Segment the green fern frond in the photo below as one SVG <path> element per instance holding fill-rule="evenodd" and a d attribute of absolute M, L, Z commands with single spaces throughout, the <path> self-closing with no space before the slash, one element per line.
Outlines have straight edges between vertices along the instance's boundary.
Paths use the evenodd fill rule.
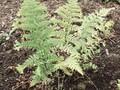
<path fill-rule="evenodd" d="M 50 74 L 53 70 L 54 72 L 54 64 L 59 60 L 57 56 L 55 54 L 53 55 L 50 51 L 53 44 L 49 39 L 50 39 L 50 36 L 53 30 L 51 29 L 49 21 L 47 17 L 47 10 L 45 6 L 39 3 L 35 0 L 23 0 L 20 11 L 18 13 L 19 16 L 18 17 L 13 24 L 14 28 L 13 29 L 20 29 L 24 30 L 25 34 L 22 36 L 27 40 L 22 42 L 18 44 L 17 43 L 17 47 L 29 48 L 33 48 L 37 50 L 36 51 L 35 54 L 31 55 L 22 65 L 18 65 L 17 70 L 21 73 L 23 73 L 23 70 L 27 67 L 36 67 L 35 73 L 34 73 L 31 85 L 35 85 L 37 83 L 41 80 L 45 80 L 48 74 Z M 25 32 L 27 31 L 28 33 Z"/>
<path fill-rule="evenodd" d="M 53 34 L 55 42 L 56 40 L 61 41 L 63 42 L 59 42 L 56 48 L 58 48 L 62 51 L 67 53 L 68 55 L 66 59 L 61 62 L 57 64 L 58 68 L 62 69 L 65 73 L 70 75 L 71 74 L 68 69 L 68 68 L 73 71 L 73 70 L 77 71 L 81 74 L 83 75 L 83 69 L 90 67 L 94 67 L 96 66 L 90 63 L 93 61 L 90 61 L 95 53 L 98 53 L 99 48 L 99 44 L 102 39 L 99 34 L 101 32 L 106 36 L 110 31 L 111 27 L 113 26 L 113 22 L 111 21 L 107 21 L 105 18 L 112 9 L 108 9 L 102 8 L 104 9 L 97 10 L 93 13 L 88 15 L 89 16 L 83 16 L 82 12 L 78 4 L 77 0 L 68 0 L 68 3 L 67 3 L 59 8 L 58 9 L 56 12 L 61 18 L 60 19 L 56 19 L 55 17 L 52 18 L 53 26 L 54 24 L 56 31 L 55 29 L 56 34 Z M 64 35 L 61 35 L 61 31 L 62 33 Z M 74 21 L 76 18 L 76 22 Z M 57 26 L 58 30 L 56 28 Z M 55 37 L 60 37 L 58 38 Z M 64 32 L 66 33 L 63 33 Z"/>
<path fill-rule="evenodd" d="M 84 54 L 83 54 L 83 58 L 85 57 L 89 57 L 91 58 L 94 53 L 95 55 L 96 51 L 97 49 L 98 51 L 99 44 L 102 39 L 99 35 L 99 32 L 101 32 L 106 36 L 108 33 L 105 32 L 110 32 L 111 27 L 113 26 L 113 22 L 109 21 L 106 21 L 105 16 L 107 16 L 107 15 L 111 9 L 106 9 L 104 8 L 100 10 L 95 12 L 96 13 L 89 14 L 88 16 L 84 16 L 83 20 L 84 19 L 80 27 L 81 33 L 81 43 L 85 43 L 82 45 L 81 44 L 81 48 L 82 48 L 80 52 L 83 53 L 86 53 Z M 105 25 L 108 23 L 110 25 Z M 102 12 L 106 11 L 105 12 L 105 13 Z"/>
<path fill-rule="evenodd" d="M 58 64 L 57 63 L 55 67 L 57 71 L 59 69 L 60 69 L 64 71 L 64 73 L 66 73 L 68 75 L 72 75 L 73 72 L 76 71 L 80 73 L 82 75 L 84 75 L 82 67 L 80 67 L 79 61 L 73 56 L 69 56 L 71 57 L 68 57 L 65 61 L 61 62 Z"/>
<path fill-rule="evenodd" d="M 82 11 L 78 4 L 77 0 L 68 0 L 68 3 L 67 3 L 61 7 L 58 8 L 56 12 L 61 18 L 61 19 L 52 18 L 52 22 L 53 22 L 55 28 L 61 26 L 59 27 L 63 28 L 57 31 L 58 30 L 54 31 L 58 33 L 52 34 L 54 38 L 53 40 L 58 41 L 62 41 L 60 42 L 56 45 L 56 48 L 58 48 L 63 52 L 67 52 L 65 53 L 70 54 L 65 60 L 57 64 L 56 67 L 58 69 L 62 69 L 65 73 L 70 75 L 71 73 L 72 75 L 71 70 L 73 73 L 73 71 L 77 71 L 82 75 L 83 75 L 83 71 L 79 63 L 78 64 L 80 57 L 80 55 L 78 51 L 77 50 L 78 48 L 76 47 L 79 47 L 79 43 L 78 42 L 79 38 L 75 36 L 75 32 L 79 30 L 80 27 L 76 25 L 72 25 L 75 23 L 79 23 L 81 24 L 83 16 Z M 68 70 L 69 68 L 71 71 Z M 60 38 L 55 38 L 57 37 L 58 37 Z M 61 34 L 62 32 L 62 36 Z"/>

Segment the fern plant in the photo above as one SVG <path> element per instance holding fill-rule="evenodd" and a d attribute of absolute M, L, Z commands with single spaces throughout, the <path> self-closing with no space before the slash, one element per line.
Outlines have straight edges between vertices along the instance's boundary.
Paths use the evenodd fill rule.
<path fill-rule="evenodd" d="M 56 13 L 58 14 L 59 18 L 58 20 L 56 17 L 52 17 L 52 21 L 55 28 L 55 32 L 53 32 L 52 37 L 53 37 L 51 41 L 52 43 L 59 42 L 57 43 L 56 44 L 56 50 L 59 50 L 63 52 L 61 53 L 67 53 L 67 57 L 61 62 L 56 65 L 56 68 L 62 69 L 66 74 L 70 75 L 74 72 L 72 71 L 76 71 L 83 75 L 84 74 L 83 70 L 91 66 L 92 66 L 96 67 L 93 65 L 91 60 L 93 55 L 96 53 L 98 53 L 99 48 L 99 44 L 102 39 L 99 34 L 100 33 L 101 33 L 106 36 L 109 34 L 111 27 L 113 24 L 113 22 L 111 21 L 106 21 L 106 19 L 105 18 L 111 9 L 106 9 L 104 8 L 100 10 L 88 15 L 89 16 L 83 16 L 82 11 L 77 2 L 79 0 L 68 0 L 68 3 L 57 9 Z M 57 26 L 57 30 L 56 28 Z"/>
<path fill-rule="evenodd" d="M 83 70 L 86 69 L 86 66 L 93 66 L 93 65 L 90 60 L 91 60 L 93 55 L 99 50 L 99 44 L 101 40 L 101 37 L 99 36 L 99 32 L 106 36 L 109 34 L 110 27 L 113 25 L 111 21 L 106 21 L 105 17 L 111 9 L 106 9 L 104 8 L 94 13 L 87 15 L 89 16 L 84 16 L 81 9 L 78 4 L 77 0 L 68 0 L 68 2 L 64 5 L 57 9 L 56 13 L 58 14 L 59 18 L 55 17 L 48 21 L 47 14 L 48 16 L 47 11 L 44 5 L 40 4 L 35 0 L 23 0 L 20 11 L 18 13 L 18 17 L 13 24 L 14 28 L 13 29 L 15 30 L 20 28 L 20 29 L 24 30 L 25 35 L 24 33 L 23 37 L 24 41 L 16 44 L 17 49 L 18 47 L 31 48 L 36 49 L 36 52 L 27 59 L 22 65 L 18 65 L 17 70 L 21 73 L 23 73 L 23 70 L 27 67 L 36 67 L 31 84 L 32 86 L 42 80 L 46 80 L 47 77 L 50 73 L 59 69 L 62 69 L 66 74 L 71 75 L 75 71 L 79 72 L 81 75 L 85 75 L 84 74 Z"/>
<path fill-rule="evenodd" d="M 31 84 L 32 86 L 39 82 L 39 81 L 44 80 L 46 79 L 48 74 L 50 74 L 53 70 L 54 72 L 54 65 L 58 59 L 58 57 L 54 54 L 52 54 L 50 50 L 53 45 L 49 39 L 51 31 L 52 32 L 49 21 L 47 17 L 47 11 L 46 7 L 43 6 L 45 5 L 40 4 L 35 0 L 23 0 L 20 11 L 18 13 L 18 17 L 13 24 L 14 28 L 13 29 L 20 29 L 24 30 L 25 34 L 23 35 L 24 41 L 20 43 L 16 43 L 16 47 L 32 48 L 36 50 L 36 53 L 35 53 L 28 58 L 22 65 L 18 65 L 17 70 L 21 73 L 23 73 L 23 70 L 27 67 L 36 67 Z"/>

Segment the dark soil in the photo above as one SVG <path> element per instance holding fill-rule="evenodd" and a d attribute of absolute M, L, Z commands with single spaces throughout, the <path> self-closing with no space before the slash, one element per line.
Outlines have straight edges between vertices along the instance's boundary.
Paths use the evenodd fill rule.
<path fill-rule="evenodd" d="M 80 90 L 82 83 L 86 84 L 86 90 L 117 90 L 116 85 L 117 81 L 120 77 L 120 5 L 116 3 L 111 2 L 106 4 L 101 3 L 94 0 L 87 3 L 86 5 L 80 4 L 85 14 L 90 13 L 97 9 L 101 7 L 113 7 L 117 8 L 113 11 L 112 10 L 111 14 L 107 17 L 115 21 L 115 25 L 114 27 L 113 34 L 106 41 L 107 44 L 106 47 L 101 47 L 101 53 L 98 55 L 96 55 L 93 61 L 99 68 L 97 72 L 94 72 L 90 70 L 86 72 L 86 76 L 82 77 L 78 74 L 74 74 L 72 77 L 66 76 L 63 73 L 59 72 L 60 73 L 59 75 L 55 74 L 52 78 L 54 82 L 52 82 L 48 85 L 47 86 L 40 84 L 35 87 L 31 88 L 29 88 L 29 78 L 31 73 L 31 69 L 26 69 L 24 75 L 19 75 L 15 70 L 15 66 L 21 63 L 33 52 L 29 50 L 22 50 L 18 51 L 14 50 L 14 44 L 15 40 L 20 38 L 21 32 L 17 31 L 11 35 L 9 40 L 3 40 L 0 44 L 0 90 L 57 90 L 62 87 L 62 90 Z M 0 33 L 6 32 L 4 33 L 6 33 L 10 32 L 12 23 L 15 17 L 20 5 L 20 0 L 0 0 Z M 64 3 L 67 0 L 43 0 L 47 7 L 51 15 L 53 15 L 54 10 Z M 63 85 L 58 87 L 58 83 Z M 108 55 L 106 52 L 107 50 L 109 53 Z M 91 78 L 91 83 L 90 81 Z"/>

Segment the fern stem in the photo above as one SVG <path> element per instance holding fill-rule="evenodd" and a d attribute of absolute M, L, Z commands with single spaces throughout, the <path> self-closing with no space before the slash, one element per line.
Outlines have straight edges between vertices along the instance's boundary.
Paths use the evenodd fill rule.
<path fill-rule="evenodd" d="M 95 88 L 97 90 L 99 90 L 95 84 L 94 83 L 89 76 L 88 77 L 86 73 L 85 75 L 90 82 Z"/>

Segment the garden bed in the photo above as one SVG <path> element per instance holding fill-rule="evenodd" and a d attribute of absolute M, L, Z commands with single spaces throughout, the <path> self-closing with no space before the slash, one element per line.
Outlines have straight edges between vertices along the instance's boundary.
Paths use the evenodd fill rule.
<path fill-rule="evenodd" d="M 19 51 L 14 50 L 14 46 L 15 40 L 21 39 L 20 38 L 21 33 L 19 30 L 14 33 L 11 35 L 9 40 L 3 40 L 0 44 L 0 90 L 58 90 L 58 77 L 63 81 L 63 86 L 64 90 L 81 90 L 79 89 L 79 85 L 81 85 L 81 81 L 82 82 L 86 83 L 86 90 L 117 90 L 117 85 L 116 87 L 117 79 L 119 79 L 120 77 L 120 5 L 114 2 L 105 3 L 95 1 L 89 1 L 86 6 L 80 3 L 81 6 L 83 11 L 85 14 L 90 13 L 97 9 L 101 7 L 113 7 L 117 8 L 107 17 L 110 18 L 115 22 L 115 23 L 112 36 L 107 39 L 106 38 L 107 43 L 106 47 L 101 46 L 101 53 L 98 55 L 96 55 L 93 61 L 99 68 L 97 72 L 93 72 L 92 70 L 86 71 L 86 75 L 90 78 L 93 83 L 92 84 L 87 82 L 88 83 L 84 82 L 86 81 L 86 77 L 79 77 L 79 75 L 78 74 L 74 74 L 74 78 L 73 76 L 70 77 L 65 75 L 60 71 L 61 74 L 58 76 L 55 74 L 54 73 L 54 78 L 52 77 L 54 82 L 47 86 L 39 84 L 32 88 L 29 87 L 29 78 L 31 74 L 32 69 L 26 69 L 24 75 L 20 75 L 16 72 L 15 67 L 17 64 L 21 64 L 31 53 L 32 55 L 32 51 L 30 50 L 26 50 L 24 49 Z M 0 32 L 3 33 L 3 32 L 8 33 L 12 29 L 12 25 L 11 27 L 13 21 L 16 16 L 16 14 L 19 9 L 21 2 L 18 0 L 0 0 Z M 42 0 L 46 5 L 47 6 L 51 16 L 55 13 L 52 12 L 61 5 L 63 5 L 65 1 L 66 0 Z M 53 89 L 48 88 L 50 87 L 53 87 Z M 106 51 L 107 49 L 107 53 Z M 42 89 L 41 87 L 42 85 Z"/>

